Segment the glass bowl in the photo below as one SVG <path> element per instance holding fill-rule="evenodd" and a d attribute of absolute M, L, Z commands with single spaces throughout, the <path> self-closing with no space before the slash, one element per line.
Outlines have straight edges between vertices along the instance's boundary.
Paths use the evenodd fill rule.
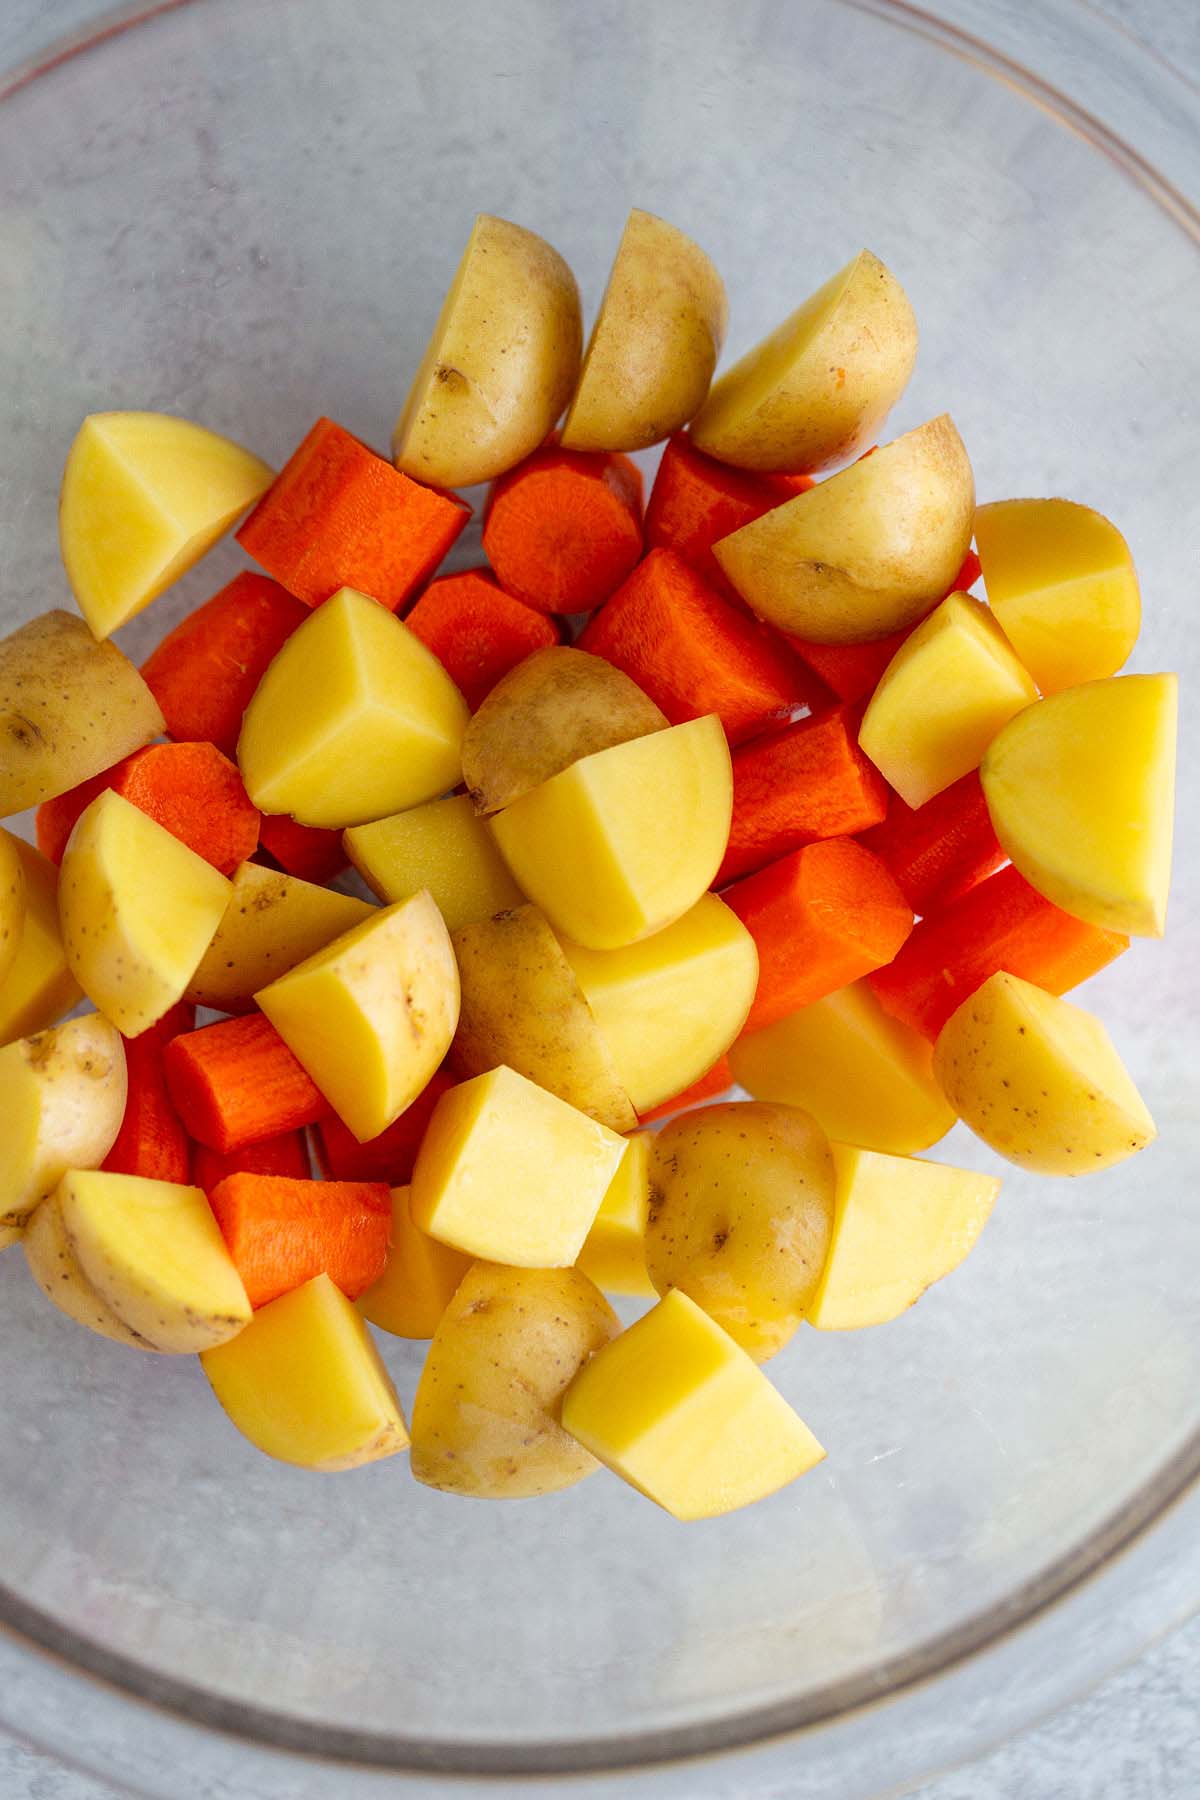
<path fill-rule="evenodd" d="M 1160 1123 L 1161 1140 L 1138 1160 L 1077 1185 L 1007 1176 L 995 1217 L 970 1263 L 893 1327 L 840 1337 L 803 1332 L 771 1371 L 831 1451 L 821 1471 L 747 1513 L 684 1529 L 603 1474 L 550 1501 L 491 1507 L 419 1488 L 398 1461 L 325 1480 L 268 1463 L 230 1431 L 194 1363 L 130 1356 L 52 1315 L 13 1253 L 1 1260 L 5 1421 L 0 1436 L 0 1716 L 10 1728 L 147 1794 L 193 1791 L 318 1796 L 547 1777 L 594 1792 L 873 1794 L 965 1754 L 1059 1701 L 1146 1642 L 1200 1599 L 1194 1479 L 1200 1466 L 1200 1157 L 1195 714 L 1185 705 L 1176 896 L 1168 941 L 1137 945 L 1091 987 Z M 1194 672 L 1197 315 L 1196 92 L 1099 16 L 1067 0 L 1026 10 L 952 0 L 937 19 L 900 4 L 494 0 L 167 0 L 26 63 L 0 104 L 3 626 L 66 599 L 55 544 L 55 497 L 64 450 L 84 413 L 113 405 L 178 410 L 281 459 L 322 411 L 382 445 L 475 210 L 511 215 L 543 232 L 570 257 L 593 304 L 626 209 L 636 201 L 694 231 L 727 274 L 735 354 L 864 242 L 900 272 L 922 322 L 922 355 L 895 429 L 951 408 L 973 455 L 981 497 L 1066 492 L 1118 518 L 1144 579 L 1147 624 L 1134 666 Z M 238 565 L 228 545 L 126 632 L 134 655 Z M 403 1394 L 411 1398 L 421 1350 L 390 1340 L 384 1348 Z M 986 1152 L 958 1133 L 937 1154 L 986 1163 Z"/>

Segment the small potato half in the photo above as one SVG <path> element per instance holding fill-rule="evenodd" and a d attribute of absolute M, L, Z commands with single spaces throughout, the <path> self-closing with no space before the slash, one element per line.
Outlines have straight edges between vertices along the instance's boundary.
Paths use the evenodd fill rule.
<path fill-rule="evenodd" d="M 820 643 L 858 643 L 882 637 L 914 623 L 950 590 L 970 544 L 975 510 L 974 477 L 966 449 L 949 415 L 940 415 L 717 542 L 713 551 L 727 578 L 760 617 L 783 630 Z"/>
<path fill-rule="evenodd" d="M 687 423 L 704 402 L 725 335 L 729 310 L 723 281 L 708 255 L 675 225 L 635 207 L 629 215 L 585 355 L 581 375 L 560 434 L 563 448 L 584 451 L 631 451 L 651 446 Z"/>
<path fill-rule="evenodd" d="M 123 1042 L 116 1028 L 97 1012 L 10 1044 L 0 1051 L 0 1226 L 19 1228 L 69 1170 L 95 1168 L 104 1160 L 119 1132 L 127 1100 L 127 1071 Z"/>
<path fill-rule="evenodd" d="M 415 480 L 455 488 L 491 480 L 517 464 L 544 440 L 568 400 L 579 369 L 582 338 L 580 299 L 574 276 L 564 259 L 541 236 L 506 220 L 482 213 L 477 220 L 395 429 L 392 448 L 396 466 Z"/>

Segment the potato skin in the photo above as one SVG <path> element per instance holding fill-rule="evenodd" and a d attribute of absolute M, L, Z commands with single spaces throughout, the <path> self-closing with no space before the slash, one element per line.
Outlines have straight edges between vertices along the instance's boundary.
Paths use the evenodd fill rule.
<path fill-rule="evenodd" d="M 114 644 L 97 642 L 83 620 L 60 608 L 33 618 L 0 643 L 0 818 L 11 815 L 63 793 L 146 744 L 165 729 L 162 713 L 139 672 Z"/>
<path fill-rule="evenodd" d="M 502 678 L 467 724 L 462 747 L 462 775 L 478 812 L 490 815 L 585 756 L 668 727 L 667 718 L 629 677 L 602 658 L 572 647 L 553 646 L 533 653 Z"/>
<path fill-rule="evenodd" d="M 65 1229 L 59 1197 L 54 1192 L 37 1207 L 24 1232 L 22 1246 L 31 1275 L 45 1296 L 64 1314 L 82 1326 L 114 1342 L 151 1352 L 157 1348 L 127 1325 L 100 1296 L 84 1274 Z"/>
<path fill-rule="evenodd" d="M 474 1498 L 507 1499 L 530 1497 L 570 1486 L 598 1467 L 595 1459 L 564 1431 L 559 1421 L 563 1393 L 586 1360 L 619 1333 L 619 1320 L 594 1284 L 577 1269 L 532 1270 L 478 1262 L 468 1272 L 438 1324 L 417 1389 L 412 1418 L 412 1473 L 427 1485 Z"/>
<path fill-rule="evenodd" d="M 25 869 L 14 838 L 0 829 L 0 985 L 16 960 L 20 947 L 24 920 L 26 897 Z"/>
<path fill-rule="evenodd" d="M 534 906 L 525 906 L 461 928 L 451 936 L 460 974 L 461 1006 L 451 1056 L 462 1073 L 471 1077 L 505 1064 L 615 1131 L 628 1132 L 638 1123 L 634 1106 L 619 1081 L 612 1058 L 573 969 L 545 917 Z"/>
<path fill-rule="evenodd" d="M 496 478 L 529 455 L 547 436 L 570 396 L 580 366 L 582 331 L 580 300 L 576 280 L 565 260 L 540 236 L 506 220 L 480 214 L 394 431 L 393 450 L 396 467 L 416 480 L 446 487 L 466 486 Z"/>
<path fill-rule="evenodd" d="M 728 304 L 723 281 L 709 257 L 691 238 L 663 219 L 635 207 L 629 215 L 585 355 L 580 380 L 559 436 L 564 449 L 588 451 L 633 451 L 651 446 L 687 423 L 705 400 L 727 328 Z"/>
<path fill-rule="evenodd" d="M 791 1338 L 817 1288 L 831 1241 L 836 1175 L 828 1140 L 810 1116 L 799 1108 L 756 1102 L 731 1102 L 703 1108 L 676 1118 L 658 1135 L 652 1160 L 646 1255 L 649 1274 L 660 1295 L 679 1288 L 714 1318 L 757 1361 L 766 1361 Z"/>

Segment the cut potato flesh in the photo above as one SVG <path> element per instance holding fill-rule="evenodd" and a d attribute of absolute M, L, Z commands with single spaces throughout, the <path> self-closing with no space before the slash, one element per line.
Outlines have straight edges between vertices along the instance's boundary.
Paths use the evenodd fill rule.
<path fill-rule="evenodd" d="M 371 1323 L 395 1335 L 411 1339 L 431 1339 L 448 1303 L 471 1265 L 471 1259 L 420 1230 L 412 1219 L 409 1187 L 392 1189 L 393 1216 L 388 1259 L 381 1278 L 357 1300 L 362 1315 Z"/>
<path fill-rule="evenodd" d="M 349 858 L 373 892 L 386 903 L 407 899 L 423 888 L 429 891 L 450 932 L 521 904 L 524 898 L 499 852 L 485 822 L 479 818 L 469 795 L 453 795 L 344 831 L 344 847 Z"/>
<path fill-rule="evenodd" d="M 59 520 L 62 557 L 76 600 L 95 637 L 104 638 L 145 607 L 196 562 L 274 480 L 270 466 L 232 441 L 187 420 L 152 412 L 111 412 L 90 415 L 80 428 L 69 453 L 62 482 Z"/>
<path fill-rule="evenodd" d="M 1137 1152 L 1156 1137 L 1155 1124 L 1101 1022 L 1089 1012 L 1003 971 L 992 976 L 949 1018 L 936 1041 L 935 1070 L 948 1097 L 965 1122 L 993 1149 L 1018 1165 L 1046 1174 L 1076 1176 L 1107 1168 Z"/>
<path fill-rule="evenodd" d="M 251 862 L 244 862 L 234 871 L 230 896 L 220 924 L 185 993 L 187 1001 L 223 1012 L 239 1013 L 251 1010 L 255 993 L 373 915 L 376 910 L 370 903 Z"/>
<path fill-rule="evenodd" d="M 646 1231 L 649 1208 L 650 1156 L 653 1134 L 643 1132 L 632 1134 L 575 1265 L 607 1293 L 634 1296 L 653 1296 L 656 1291 L 646 1269 Z"/>
<path fill-rule="evenodd" d="M 562 1410 L 563 1426 L 595 1457 L 674 1516 L 684 1520 L 712 1517 L 745 1506 L 783 1487 L 818 1464 L 826 1454 L 813 1435 L 744 1351 L 689 1298 L 676 1290 L 590 1360 L 567 1391 Z"/>
<path fill-rule="evenodd" d="M 807 1315 L 809 1323 L 820 1330 L 854 1329 L 895 1319 L 913 1305 L 929 1286 L 956 1268 L 973 1248 L 987 1220 L 1001 1185 L 997 1178 L 918 1159 L 897 1157 L 841 1144 L 832 1145 L 837 1181 L 833 1237 L 823 1277 Z"/>
<path fill-rule="evenodd" d="M 201 1360 L 214 1393 L 234 1425 L 256 1447 L 272 1458 L 321 1472 L 348 1470 L 394 1454 L 407 1447 L 408 1435 L 400 1403 L 359 1311 L 324 1273 L 261 1308 L 236 1339 L 204 1353 Z"/>
<path fill-rule="evenodd" d="M 0 1058 L 0 1226 L 20 1227 L 42 1200 L 54 1190 L 67 1170 L 95 1168 L 103 1161 L 120 1131 L 127 1098 L 126 1058 L 120 1033 L 100 1014 L 91 1014 L 4 1047 Z"/>
<path fill-rule="evenodd" d="M 42 1031 L 55 1023 L 82 999 L 82 992 L 69 967 L 63 947 L 58 906 L 58 870 L 29 843 L 12 838 L 24 875 L 24 910 L 18 952 L 0 988 L 0 1045 Z"/>
<path fill-rule="evenodd" d="M 59 1310 L 76 1323 L 109 1340 L 149 1352 L 156 1347 L 141 1337 L 105 1302 L 85 1276 L 65 1229 L 60 1198 L 57 1192 L 46 1198 L 33 1214 L 20 1240 L 29 1270 L 42 1292 Z"/>
<path fill-rule="evenodd" d="M 17 958 L 20 949 L 26 906 L 25 892 L 26 886 L 25 868 L 15 839 L 7 832 L 0 830 L 0 994 L 2 994 L 5 981 Z"/>
<path fill-rule="evenodd" d="M 1068 688 L 1020 714 L 997 735 L 984 760 L 981 777 L 989 812 L 1002 847 L 1026 879 L 1050 900 L 1075 916 L 1107 929 L 1160 938 L 1165 928 L 1172 856 L 1178 681 L 1174 674 L 1121 676 Z"/>

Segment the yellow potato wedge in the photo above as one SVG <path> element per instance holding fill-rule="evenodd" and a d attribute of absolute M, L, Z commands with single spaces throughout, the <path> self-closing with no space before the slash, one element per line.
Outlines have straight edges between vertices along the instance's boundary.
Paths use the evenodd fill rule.
<path fill-rule="evenodd" d="M 25 867 L 15 838 L 0 828 L 0 995 L 3 991 L 5 981 L 18 957 L 24 923 L 26 903 L 26 882 Z"/>
<path fill-rule="evenodd" d="M 1141 1150 L 1157 1136 L 1154 1122 L 1100 1020 L 1083 1009 L 1003 971 L 992 976 L 946 1021 L 935 1046 L 935 1071 L 952 1105 L 977 1136 L 1010 1161 L 1045 1174 L 1078 1176 L 1112 1166 Z"/>
<path fill-rule="evenodd" d="M 47 1197 L 33 1213 L 20 1240 L 30 1274 L 47 1299 L 74 1322 L 111 1341 L 147 1351 L 157 1349 L 122 1320 L 86 1278 L 65 1230 L 60 1196 L 56 1192 Z"/>
<path fill-rule="evenodd" d="M 358 1300 L 359 1309 L 368 1321 L 391 1334 L 411 1339 L 431 1339 L 446 1308 L 472 1263 L 470 1258 L 422 1232 L 412 1220 L 409 1187 L 392 1189 L 393 1216 L 389 1252 L 383 1275 Z"/>
<path fill-rule="evenodd" d="M 349 828 L 342 834 L 346 854 L 372 891 L 386 904 L 406 899 L 427 888 L 450 931 L 522 904 L 523 897 L 469 795 L 453 795 L 362 825 Z"/>
<path fill-rule="evenodd" d="M 104 1160 L 120 1130 L 128 1095 L 125 1051 L 119 1032 L 101 1015 L 91 1014 L 0 1048 L 0 1226 L 21 1227 L 41 1201 L 53 1191 L 68 1170 L 96 1168 Z"/>
<path fill-rule="evenodd" d="M 633 1296 L 654 1296 L 656 1291 L 646 1268 L 646 1234 L 649 1212 L 650 1162 L 654 1141 L 652 1133 L 637 1132 L 628 1137 L 626 1149 L 575 1264 L 606 1293 Z"/>
<path fill-rule="evenodd" d="M 183 997 L 192 1003 L 235 1014 L 253 1010 L 255 993 L 354 927 L 373 917 L 376 910 L 370 903 L 251 862 L 244 862 L 232 874 L 232 890 L 219 926 Z"/>
<path fill-rule="evenodd" d="M 16 956 L 0 988 L 0 1045 L 45 1030 L 73 1008 L 84 997 L 67 963 L 63 946 L 58 911 L 58 869 L 25 840 L 9 839 L 15 848 L 24 878 L 24 909 L 21 934 Z"/>

